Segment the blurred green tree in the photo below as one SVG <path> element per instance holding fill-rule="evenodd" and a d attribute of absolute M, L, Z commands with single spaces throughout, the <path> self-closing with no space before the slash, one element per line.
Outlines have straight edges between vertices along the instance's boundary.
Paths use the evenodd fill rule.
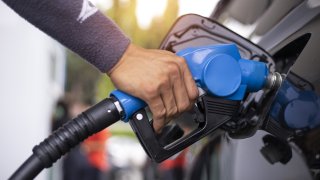
<path fill-rule="evenodd" d="M 158 48 L 162 40 L 173 23 L 176 19 L 178 14 L 178 0 L 172 0 L 168 1 L 167 6 L 162 16 L 154 17 L 149 28 L 145 30 L 140 28 L 137 22 L 136 10 L 137 4 L 137 0 L 113 0 L 113 7 L 104 12 L 109 18 L 113 19 L 118 26 L 131 38 L 132 42 L 145 48 Z M 67 92 L 74 95 L 77 100 L 81 100 L 83 102 L 93 102 L 98 101 L 108 96 L 110 92 L 115 88 L 109 78 L 99 72 L 87 63 L 78 59 L 82 59 L 71 52 L 68 53 L 67 76 Z"/>
<path fill-rule="evenodd" d="M 71 103 L 78 102 L 87 104 L 91 104 L 94 103 L 95 98 L 94 100 L 96 90 L 97 82 L 101 75 L 98 70 L 94 68 L 84 60 L 81 60 L 81 57 L 74 53 L 70 51 L 68 51 L 67 56 L 67 70 L 66 89 L 68 96 L 68 100 L 73 101 L 69 103 Z"/>
<path fill-rule="evenodd" d="M 162 16 L 156 17 L 153 18 L 150 28 L 147 30 L 146 34 L 150 35 L 144 39 L 143 47 L 148 48 L 158 48 L 160 44 L 172 25 L 175 21 L 178 15 L 179 6 L 178 5 L 178 0 L 172 0 L 168 1 L 167 6 Z"/>

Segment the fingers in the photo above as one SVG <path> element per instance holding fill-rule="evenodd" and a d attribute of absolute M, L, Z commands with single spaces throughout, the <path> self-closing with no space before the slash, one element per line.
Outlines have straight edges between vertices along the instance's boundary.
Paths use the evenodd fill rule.
<path fill-rule="evenodd" d="M 182 75 L 181 75 L 175 79 L 173 79 L 174 83 L 173 84 L 173 91 L 177 108 L 179 114 L 180 113 L 181 113 L 188 109 L 188 106 L 189 108 L 191 102 L 190 101 L 187 91 L 184 81 L 184 79 Z"/>
<path fill-rule="evenodd" d="M 153 122 L 154 130 L 159 133 L 162 127 L 169 122 L 169 120 L 173 118 L 174 116 L 178 114 L 178 109 L 176 103 L 175 94 L 173 91 L 173 87 L 174 81 L 171 80 L 181 77 L 180 76 L 180 74 L 178 70 L 176 65 L 170 65 L 164 70 L 165 76 L 157 79 L 159 86 L 157 89 L 157 95 L 155 95 L 153 99 L 148 103 L 151 111 L 152 111 L 153 115 Z"/>
<path fill-rule="evenodd" d="M 165 120 L 167 122 L 178 113 L 178 109 L 177 107 L 175 98 L 172 86 L 173 85 L 169 82 L 166 86 L 165 85 L 161 91 L 161 98 L 163 102 L 165 109 L 166 109 Z"/>
<path fill-rule="evenodd" d="M 153 115 L 154 123 L 153 125 L 156 132 L 159 132 L 164 125 L 171 119 L 188 109 L 197 97 L 198 92 L 193 79 L 186 63 L 184 59 L 168 51 L 156 50 L 148 50 L 132 45 L 130 45 L 120 60 L 108 73 L 112 81 L 117 88 L 125 92 L 143 100 L 148 104 Z"/>
<path fill-rule="evenodd" d="M 160 93 L 163 106 L 161 107 L 166 110 L 160 110 L 162 113 L 157 112 L 153 107 L 154 106 L 150 107 L 152 112 L 155 113 L 153 117 L 154 119 L 154 128 L 156 132 L 159 132 L 162 127 L 171 119 L 177 116 L 191 107 L 195 100 L 198 96 L 197 88 L 194 84 L 194 81 L 188 68 L 183 59 L 182 58 L 183 62 L 179 62 L 171 63 L 167 64 L 166 72 L 165 73 L 168 78 L 161 78 L 160 85 L 161 83 L 160 89 Z M 159 97 L 156 101 L 160 101 Z"/>
<path fill-rule="evenodd" d="M 182 58 L 180 58 L 180 62 L 182 63 L 181 67 L 182 69 L 184 81 L 187 91 L 190 100 L 191 99 L 193 102 L 198 96 L 198 89 L 196 85 L 192 75 L 185 60 Z M 183 62 L 183 63 L 181 62 L 182 60 Z"/>
<path fill-rule="evenodd" d="M 183 72 L 184 84 L 185 84 L 188 95 L 189 98 L 192 103 L 192 105 L 197 98 L 198 98 L 199 94 L 198 89 L 193 78 L 191 73 L 187 67 L 185 67 Z"/>
<path fill-rule="evenodd" d="M 153 127 L 155 131 L 155 132 L 160 133 L 162 128 L 166 123 L 166 117 L 165 119 L 166 111 L 162 98 L 160 97 L 162 96 L 158 96 L 154 98 L 149 102 L 147 102 L 151 111 L 153 115 Z"/>

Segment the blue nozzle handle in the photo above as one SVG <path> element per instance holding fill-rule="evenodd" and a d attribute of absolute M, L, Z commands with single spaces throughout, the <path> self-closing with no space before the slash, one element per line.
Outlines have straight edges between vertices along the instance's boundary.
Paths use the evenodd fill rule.
<path fill-rule="evenodd" d="M 251 60 L 242 59 L 236 44 L 223 44 L 221 45 L 214 45 L 191 48 L 187 48 L 180 51 L 177 54 L 185 59 L 192 74 L 198 86 L 200 87 L 209 94 L 213 96 L 231 100 L 242 100 L 247 92 L 254 92 L 264 88 L 269 72 L 265 63 Z"/>
<path fill-rule="evenodd" d="M 141 109 L 146 107 L 147 105 L 145 102 L 140 99 L 130 95 L 122 91 L 118 90 L 115 90 L 111 92 L 110 96 L 114 97 L 118 100 L 120 104 L 123 109 L 123 114 L 121 118 L 123 122 L 128 122 L 132 115 L 137 111 Z"/>

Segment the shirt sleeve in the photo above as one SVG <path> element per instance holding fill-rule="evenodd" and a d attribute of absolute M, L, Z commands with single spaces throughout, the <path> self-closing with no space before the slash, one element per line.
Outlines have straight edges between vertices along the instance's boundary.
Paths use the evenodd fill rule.
<path fill-rule="evenodd" d="M 128 46 L 130 41 L 111 19 L 105 16 L 93 5 L 87 0 L 3 0 L 5 3 L 21 16 L 44 32 L 58 41 L 85 59 L 92 64 L 102 72 L 108 72 L 118 61 Z"/>

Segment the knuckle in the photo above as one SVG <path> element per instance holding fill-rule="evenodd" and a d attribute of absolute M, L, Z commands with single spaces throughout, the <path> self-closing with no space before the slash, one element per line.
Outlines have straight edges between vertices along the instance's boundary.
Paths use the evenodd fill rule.
<path fill-rule="evenodd" d="M 187 68 L 188 69 L 187 63 L 186 62 L 184 58 L 180 57 L 179 58 L 178 62 L 180 67 L 180 68 L 184 70 L 184 72 Z"/>
<path fill-rule="evenodd" d="M 166 113 L 166 109 L 164 109 L 157 111 L 156 114 L 155 114 L 158 119 L 163 118 L 165 117 L 167 112 Z"/>
<path fill-rule="evenodd" d="M 193 101 L 195 101 L 198 97 L 198 90 L 195 88 L 190 95 L 190 99 Z"/>
<path fill-rule="evenodd" d="M 177 65 L 173 63 L 171 63 L 169 64 L 167 70 L 168 68 L 168 73 L 171 75 L 176 75 L 179 71 L 179 69 Z"/>
<path fill-rule="evenodd" d="M 158 92 L 157 88 L 158 90 L 157 86 L 151 85 L 144 88 L 146 94 L 144 94 L 150 97 L 155 97 L 157 94 L 157 90 Z"/>
<path fill-rule="evenodd" d="M 179 79 L 180 75 L 180 71 L 178 65 L 177 65 L 173 63 L 169 65 L 168 68 L 168 78 L 174 80 L 175 80 Z"/>
<path fill-rule="evenodd" d="M 179 63 L 180 66 L 184 66 L 185 64 L 186 63 L 184 58 L 178 56 L 176 62 Z"/>
<path fill-rule="evenodd" d="M 159 122 L 161 121 L 154 121 L 153 124 L 153 126 L 156 132 L 159 132 L 161 128 L 165 125 L 165 122 L 163 121 Z"/>
<path fill-rule="evenodd" d="M 174 108 L 169 108 L 171 109 L 167 111 L 167 117 L 172 117 L 178 113 L 178 108 L 176 107 L 172 107 Z"/>
<path fill-rule="evenodd" d="M 188 101 L 185 101 L 181 102 L 178 106 L 179 112 L 183 112 L 183 111 L 187 110 L 190 105 L 190 102 Z"/>
<path fill-rule="evenodd" d="M 162 77 L 159 81 L 159 83 L 157 89 L 157 90 L 162 89 L 166 89 L 170 88 L 170 82 L 168 77 Z"/>

